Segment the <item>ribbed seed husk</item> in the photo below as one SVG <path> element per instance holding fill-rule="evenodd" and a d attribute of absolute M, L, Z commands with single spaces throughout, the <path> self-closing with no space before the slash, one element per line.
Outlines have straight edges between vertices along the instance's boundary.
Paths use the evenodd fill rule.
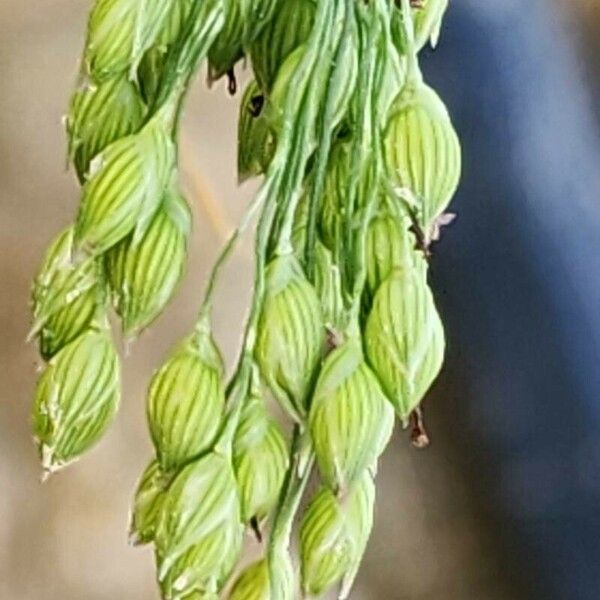
<path fill-rule="evenodd" d="M 319 227 L 322 240 L 329 250 L 335 251 L 336 245 L 343 235 L 346 224 L 347 201 L 351 174 L 350 164 L 351 160 L 349 146 L 343 143 L 338 143 L 333 148 L 330 156 L 322 201 L 321 214 L 319 218 Z"/>
<path fill-rule="evenodd" d="M 135 70 L 145 50 L 153 44 L 169 11 L 171 0 L 96 0 L 89 19 L 85 58 L 88 69 L 93 78 L 98 81 L 112 75 Z"/>
<path fill-rule="evenodd" d="M 238 178 L 240 182 L 254 176 L 260 175 L 266 172 L 274 151 L 274 142 L 262 109 L 256 117 L 253 113 L 255 109 L 253 105 L 258 99 L 263 98 L 262 92 L 253 79 L 246 87 L 240 106 L 240 110 L 238 126 Z"/>
<path fill-rule="evenodd" d="M 440 30 L 444 14 L 449 4 L 449 0 L 422 0 L 421 6 L 412 10 L 415 40 L 415 49 L 418 53 L 429 41 L 432 47 L 436 46 L 439 38 Z M 392 35 L 401 54 L 406 54 L 409 50 L 407 42 L 401 9 L 398 8 L 393 15 L 392 24 Z"/>
<path fill-rule="evenodd" d="M 108 332 L 91 329 L 66 346 L 52 358 L 38 383 L 33 411 L 33 424 L 35 439 L 39 449 L 43 468 L 48 472 L 56 471 L 79 457 L 101 437 L 112 421 L 118 408 L 120 392 L 120 374 L 118 358 Z"/>
<path fill-rule="evenodd" d="M 363 554 L 372 528 L 375 491 L 371 475 L 367 471 L 344 498 L 336 498 L 332 490 L 324 485 L 309 504 L 303 517 L 300 529 L 300 548 L 302 587 L 305 594 L 318 596 L 325 593 L 349 575 L 353 576 Z M 345 585 L 350 586 L 352 581 L 348 581 Z"/>
<path fill-rule="evenodd" d="M 445 106 L 435 92 L 424 84 L 418 84 L 402 90 L 392 107 L 392 112 L 385 134 L 385 149 L 384 154 L 388 171 L 393 181 L 400 187 L 410 189 L 416 196 L 420 204 L 420 223 L 426 229 L 430 228 L 435 219 L 441 215 L 450 203 L 459 183 L 461 168 L 461 150 L 459 141 Z"/>
<path fill-rule="evenodd" d="M 258 326 L 255 356 L 263 378 L 285 409 L 291 410 L 294 416 L 305 414 L 309 395 L 320 360 L 324 343 L 324 331 L 319 300 L 313 287 L 308 281 L 299 262 L 292 254 L 275 257 L 266 268 L 266 287 L 264 303 Z"/>
<path fill-rule="evenodd" d="M 156 97 L 165 66 L 169 49 L 179 38 L 182 33 L 191 10 L 194 0 L 171 0 L 167 14 L 152 46 L 146 50 L 139 64 L 137 76 L 141 92 L 148 105 L 152 104 Z"/>
<path fill-rule="evenodd" d="M 328 125 L 332 130 L 338 125 L 348 110 L 356 82 L 358 70 L 358 58 L 355 44 L 352 39 L 345 38 L 342 43 L 343 49 L 335 64 L 335 68 L 328 80 L 329 94 L 331 94 L 332 112 Z M 307 45 L 302 44 L 289 54 L 279 69 L 268 98 L 265 116 L 274 132 L 282 131 L 286 101 L 289 93 L 296 94 L 293 84 L 293 77 L 300 65 L 306 53 Z"/>
<path fill-rule="evenodd" d="M 290 54 L 308 39 L 313 26 L 316 9 L 316 4 L 314 0 L 280 0 L 272 17 L 255 40 L 250 46 L 250 54 L 255 75 L 260 87 L 267 92 L 271 90 L 279 70 Z"/>
<path fill-rule="evenodd" d="M 98 84 L 88 81 L 84 82 L 73 94 L 67 119 L 67 129 L 69 140 L 69 156 L 73 162 L 80 181 L 83 182 L 92 159 L 110 144 L 118 139 L 134 133 L 140 128 L 144 116 L 145 108 L 135 85 L 123 74 L 117 74 Z"/>
<path fill-rule="evenodd" d="M 405 424 L 410 414 L 420 403 L 441 369 L 445 350 L 444 329 L 424 274 L 415 270 L 395 270 L 381 286 L 375 296 L 364 334 L 366 352 L 370 364 L 376 373 L 398 414 Z"/>
<path fill-rule="evenodd" d="M 244 16 L 243 11 L 246 0 L 229 0 L 225 3 L 224 22 L 223 27 L 219 33 L 208 54 L 209 64 L 211 79 L 215 80 L 218 79 L 234 67 L 235 63 L 243 57 Z"/>
<path fill-rule="evenodd" d="M 392 216 L 388 211 L 383 211 L 370 222 L 367 233 L 365 252 L 367 273 L 366 290 L 370 298 L 374 296 L 380 285 L 387 279 L 394 269 L 418 270 L 422 272 L 427 270 L 427 262 L 422 252 L 416 250 L 416 240 L 414 235 L 410 230 L 411 223 L 409 218 Z"/>
<path fill-rule="evenodd" d="M 159 462 L 165 473 L 175 470 L 205 452 L 211 447 L 222 424 L 225 402 L 222 358 L 207 328 L 195 333 L 182 343 L 168 361 L 156 372 L 150 384 L 147 401 L 147 415 L 149 427 Z"/>
<path fill-rule="evenodd" d="M 262 397 L 252 396 L 246 401 L 233 442 L 233 463 L 239 490 L 242 520 L 246 524 L 254 518 L 260 521 L 266 517 L 277 501 L 288 465 L 288 450 L 284 435 L 276 421 L 269 416 Z"/>
<path fill-rule="evenodd" d="M 174 146 L 167 127 L 158 114 L 137 134 L 120 139 L 109 146 L 94 160 L 90 169 L 90 176 L 84 187 L 83 196 L 76 224 L 75 241 L 77 249 L 93 256 L 101 255 L 133 231 L 135 241 L 143 234 L 159 205 L 172 173 L 174 158 Z"/>
<path fill-rule="evenodd" d="M 124 332 L 128 335 L 135 335 L 150 324 L 163 310 L 171 298 L 185 270 L 187 251 L 187 243 L 191 227 L 191 215 L 188 205 L 176 190 L 168 190 L 163 199 L 161 205 L 144 234 L 138 241 L 134 242 L 132 234 L 106 253 L 106 268 L 116 310 L 121 318 Z"/>
<path fill-rule="evenodd" d="M 205 594 L 215 594 L 220 591 L 234 566 L 240 553 L 243 535 L 235 477 L 229 458 L 215 453 L 211 453 L 183 468 L 171 484 L 164 498 L 155 539 L 159 581 L 165 600 L 182 600 L 186 598 L 206 598 Z"/>
<path fill-rule="evenodd" d="M 228 597 L 231 600 L 271 600 L 270 592 L 267 561 L 263 559 L 255 562 L 244 569 L 235 582 Z"/>
<path fill-rule="evenodd" d="M 365 361 L 359 338 L 350 338 L 328 355 L 321 369 L 312 400 L 309 416 L 309 427 L 322 480 L 334 491 L 343 493 L 375 462 L 386 446 L 392 433 L 394 418 L 393 408 L 386 397 L 376 377 Z"/>
<path fill-rule="evenodd" d="M 47 251 L 33 285 L 32 293 L 34 322 L 31 333 L 39 335 L 41 355 L 47 360 L 82 333 L 90 324 L 96 312 L 98 302 L 102 300 L 102 278 L 101 267 L 95 259 L 89 259 L 77 265 L 72 264 L 73 238 L 73 228 L 69 227 L 61 232 L 52 243 Z"/>
<path fill-rule="evenodd" d="M 152 460 L 145 469 L 137 485 L 131 510 L 130 525 L 130 543 L 137 545 L 150 543 L 154 540 L 162 503 L 170 479 L 163 473 L 157 460 Z"/>

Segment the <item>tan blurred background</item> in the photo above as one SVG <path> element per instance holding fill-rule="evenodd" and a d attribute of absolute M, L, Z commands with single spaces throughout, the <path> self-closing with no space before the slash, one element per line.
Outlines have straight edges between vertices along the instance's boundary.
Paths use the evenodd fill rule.
<path fill-rule="evenodd" d="M 34 347 L 24 343 L 28 328 L 30 281 L 49 239 L 73 218 L 79 191 L 72 174 L 65 171 L 65 138 L 61 121 L 75 77 L 89 2 L 70 0 L 0 0 L 0 200 L 3 208 L 0 223 L 2 401 L 0 405 L 0 599 L 21 600 L 148 600 L 156 598 L 152 552 L 127 546 L 128 506 L 132 489 L 151 452 L 144 416 L 144 391 L 149 377 L 169 348 L 191 325 L 205 277 L 227 230 L 238 219 L 252 191 L 252 186 L 235 187 L 236 101 L 229 98 L 220 84 L 208 92 L 199 80 L 188 101 L 184 131 L 182 183 L 194 207 L 195 223 L 188 274 L 178 295 L 159 322 L 132 347 L 124 365 L 124 396 L 119 419 L 99 446 L 77 464 L 42 486 L 29 426 L 29 410 L 39 361 Z M 496 526 L 479 504 L 468 477 L 468 467 L 456 457 L 450 433 L 443 425 L 444 411 L 432 412 L 433 447 L 427 452 L 416 452 L 400 434 L 381 464 L 376 526 L 353 598 L 403 600 L 516 600 L 522 596 L 515 585 L 508 586 L 498 559 L 493 532 Z M 216 314 L 216 333 L 228 358 L 234 355 L 251 275 L 250 244 L 245 244 L 232 262 L 222 286 Z M 454 403 L 461 391 L 437 389 L 431 403 Z M 581 8 L 592 14 L 598 2 L 580 0 Z"/>

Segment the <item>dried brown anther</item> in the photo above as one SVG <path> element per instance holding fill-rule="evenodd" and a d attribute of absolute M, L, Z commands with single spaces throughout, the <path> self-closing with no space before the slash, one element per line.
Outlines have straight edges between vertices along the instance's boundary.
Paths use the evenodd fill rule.
<path fill-rule="evenodd" d="M 423 416 L 423 412 L 421 408 L 417 408 L 410 415 L 411 428 L 410 439 L 413 446 L 418 449 L 426 449 L 430 444 L 430 439 L 425 428 Z"/>

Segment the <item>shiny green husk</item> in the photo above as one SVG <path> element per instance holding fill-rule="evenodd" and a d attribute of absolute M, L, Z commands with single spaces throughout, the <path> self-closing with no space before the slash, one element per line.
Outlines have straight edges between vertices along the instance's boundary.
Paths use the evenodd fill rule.
<path fill-rule="evenodd" d="M 107 252 L 106 259 L 107 276 L 112 291 L 115 308 L 121 318 L 124 332 L 129 336 L 134 336 L 151 323 L 162 311 L 170 300 L 185 270 L 187 243 L 191 226 L 191 217 L 188 205 L 182 197 L 174 190 L 169 190 L 165 195 L 158 210 L 143 236 L 135 243 L 132 234 Z"/>
<path fill-rule="evenodd" d="M 382 390 L 376 377 L 365 361 L 359 339 L 351 338 L 329 354 L 322 367 L 313 395 L 308 423 L 322 480 L 334 491 L 344 493 L 375 462 L 386 446 L 392 433 L 394 420 L 393 409 Z"/>
<path fill-rule="evenodd" d="M 254 394 L 246 401 L 233 442 L 233 461 L 240 497 L 242 521 L 247 524 L 254 519 L 259 522 L 265 518 L 277 502 L 288 465 L 288 451 L 284 436 L 279 426 L 268 414 L 262 398 Z"/>
<path fill-rule="evenodd" d="M 118 74 L 98 84 L 88 81 L 84 82 L 75 92 L 71 100 L 70 109 L 66 124 L 69 140 L 69 156 L 73 163 L 80 181 L 84 182 L 91 160 L 110 144 L 123 137 L 134 133 L 141 127 L 145 109 L 136 87 L 125 74 Z"/>
<path fill-rule="evenodd" d="M 235 565 L 241 549 L 243 528 L 241 524 L 236 482 L 229 458 L 215 453 L 211 453 L 185 467 L 172 482 L 164 498 L 155 539 L 159 583 L 165 600 L 184 600 L 188 598 L 205 598 L 207 594 L 215 594 L 220 591 Z"/>
<path fill-rule="evenodd" d="M 154 42 L 169 11 L 171 0 L 117 0 L 97 0 L 90 15 L 85 54 L 85 60 L 89 72 L 96 81 L 101 81 L 112 75 L 127 72 L 134 73 L 143 54 Z"/>
<path fill-rule="evenodd" d="M 442 366 L 445 347 L 443 327 L 424 273 L 414 270 L 395 270 L 379 289 L 375 297 L 365 330 L 365 346 L 368 359 L 405 426 L 411 412 L 418 407 L 425 394 L 437 376 Z"/>
<path fill-rule="evenodd" d="M 461 150 L 459 141 L 443 102 L 432 89 L 421 83 L 409 86 L 402 91 L 394 102 L 385 135 L 385 147 L 384 156 L 390 178 L 399 188 L 407 188 L 416 196 L 419 222 L 427 233 L 436 220 L 447 208 L 458 186 L 461 169 Z"/>
<path fill-rule="evenodd" d="M 155 117 L 137 134 L 120 139 L 111 145 L 95 158 L 90 168 L 89 178 L 84 187 L 83 196 L 75 230 L 75 244 L 77 250 L 92 256 L 98 256 L 133 232 L 135 242 L 142 236 L 159 205 L 172 173 L 174 158 L 174 147 L 168 127 L 159 114 Z"/>
<path fill-rule="evenodd" d="M 344 579 L 344 589 L 349 588 L 365 549 L 372 528 L 375 491 L 371 475 L 366 472 L 344 498 L 337 498 L 328 487 L 323 487 L 310 502 L 303 517 L 300 530 L 300 548 L 302 587 L 305 594 L 317 596 L 325 593 Z"/>
<path fill-rule="evenodd" d="M 152 460 L 146 468 L 137 486 L 131 510 L 130 527 L 130 543 L 134 545 L 147 544 L 154 540 L 162 503 L 169 481 L 168 477 L 163 473 L 157 460 Z"/>
<path fill-rule="evenodd" d="M 259 560 L 245 568 L 235 582 L 229 595 L 229 600 L 271 600 L 269 584 L 268 567 L 266 560 Z"/>
<path fill-rule="evenodd" d="M 427 262 L 422 252 L 416 249 L 417 240 L 410 230 L 411 224 L 410 218 L 403 216 L 393 216 L 387 211 L 383 211 L 370 222 L 368 226 L 365 252 L 367 273 L 366 290 L 371 300 L 380 285 L 387 279 L 394 269 L 405 270 L 412 270 L 416 269 L 422 272 L 427 271 Z"/>
<path fill-rule="evenodd" d="M 149 427 L 160 465 L 165 472 L 173 471 L 210 449 L 220 428 L 225 406 L 222 359 L 207 327 L 203 327 L 194 333 L 178 347 L 172 356 L 153 377 L 149 389 L 147 401 L 147 414 Z"/>
<path fill-rule="evenodd" d="M 38 382 L 33 411 L 33 427 L 44 470 L 50 473 L 58 470 L 78 458 L 100 439 L 112 421 L 118 408 L 120 392 L 120 377 L 118 357 L 107 331 L 91 329 L 63 348 L 49 363 Z"/>
<path fill-rule="evenodd" d="M 89 259 L 77 265 L 72 264 L 73 238 L 73 228 L 69 227 L 58 235 L 49 247 L 33 285 L 32 293 L 34 322 L 31 335 L 39 335 L 40 352 L 47 361 L 62 348 L 81 334 L 91 323 L 98 309 L 98 304 L 104 300 L 101 265 L 95 260 Z"/>
<path fill-rule="evenodd" d="M 266 268 L 266 293 L 257 331 L 255 356 L 263 378 L 279 401 L 293 416 L 298 417 L 306 413 L 309 396 L 324 346 L 324 331 L 319 300 L 314 289 L 307 279 L 297 259 L 293 255 L 289 254 L 274 258 Z"/>

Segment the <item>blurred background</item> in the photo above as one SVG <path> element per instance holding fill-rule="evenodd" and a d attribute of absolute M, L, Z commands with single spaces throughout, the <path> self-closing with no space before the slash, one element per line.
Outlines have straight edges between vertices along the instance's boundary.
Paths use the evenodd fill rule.
<path fill-rule="evenodd" d="M 453 207 L 460 216 L 435 250 L 431 273 L 449 338 L 448 364 L 426 403 L 427 423 L 433 443 L 429 451 L 415 451 L 400 431 L 383 460 L 379 476 L 376 525 L 353 598 L 391 600 L 592 600 L 600 598 L 600 67 L 600 3 L 596 0 L 453 0 L 438 51 L 424 53 L 424 70 L 449 106 L 464 143 L 465 175 Z M 152 552 L 127 546 L 128 505 L 137 477 L 152 453 L 144 418 L 144 391 L 151 372 L 192 323 L 205 277 L 227 232 L 239 218 L 254 188 L 235 185 L 236 99 L 230 99 L 221 84 L 208 91 L 200 77 L 187 103 L 182 148 L 182 183 L 196 215 L 189 270 L 178 295 L 159 322 L 129 349 L 125 364 L 124 396 L 119 419 L 99 446 L 78 463 L 42 486 L 28 416 L 39 363 L 35 348 L 24 343 L 29 326 L 29 286 L 48 241 L 75 216 L 79 188 L 65 166 L 66 147 L 62 119 L 75 78 L 89 3 L 78 0 L 0 0 L 0 355 L 2 359 L 0 418 L 0 598 L 15 600 L 148 600 L 156 598 Z M 235 257 L 222 284 L 215 331 L 227 357 L 234 357 L 252 270 L 248 241 Z"/>

